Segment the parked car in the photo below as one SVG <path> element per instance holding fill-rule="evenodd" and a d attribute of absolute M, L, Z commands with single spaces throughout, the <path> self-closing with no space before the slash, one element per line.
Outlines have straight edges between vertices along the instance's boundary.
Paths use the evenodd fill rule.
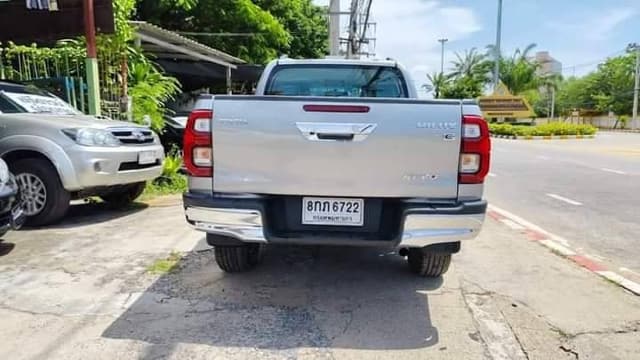
<path fill-rule="evenodd" d="M 374 246 L 397 249 L 407 258 L 410 269 L 420 275 L 430 277 L 440 276 L 448 270 L 452 254 L 460 251 L 461 241 L 476 237 L 484 220 L 487 204 L 483 197 L 483 182 L 489 170 L 490 139 L 487 125 L 476 102 L 455 100 L 418 100 L 416 90 L 407 72 L 394 61 L 348 60 L 281 60 L 270 62 L 260 79 L 255 96 L 201 96 L 188 120 L 184 142 L 184 161 L 190 177 L 188 191 L 184 196 L 185 217 L 196 228 L 207 233 L 207 242 L 214 247 L 216 260 L 223 271 L 232 272 L 247 270 L 260 262 L 265 245 L 276 243 L 310 245 Z"/>
<path fill-rule="evenodd" d="M 142 194 L 147 181 L 161 175 L 164 152 L 158 136 L 149 128 L 130 123 L 98 118 L 84 115 L 57 97 L 33 87 L 0 81 L 0 157 L 4 159 L 15 176 L 22 192 L 22 199 L 28 223 L 32 225 L 43 225 L 53 223 L 61 219 L 68 209 L 70 200 L 98 196 L 114 207 L 120 207 L 130 203 Z"/>
<path fill-rule="evenodd" d="M 19 189 L 14 177 L 9 171 L 7 164 L 0 158 L 0 238 L 6 234 L 10 229 L 17 229 L 23 224 L 26 217 L 22 209 L 19 197 Z"/>
<path fill-rule="evenodd" d="M 164 116 L 165 124 L 163 131 L 160 135 L 161 142 L 164 147 L 166 153 L 176 148 L 182 150 L 184 132 L 189 113 L 176 113 L 176 114 Z"/>

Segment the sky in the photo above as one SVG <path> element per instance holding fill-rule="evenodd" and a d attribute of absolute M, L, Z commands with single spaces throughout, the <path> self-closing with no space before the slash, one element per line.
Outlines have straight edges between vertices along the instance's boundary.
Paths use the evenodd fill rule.
<path fill-rule="evenodd" d="M 563 64 L 564 76 L 583 75 L 595 69 L 598 64 L 608 57 L 621 54 L 630 42 L 640 42 L 640 0 L 503 0 L 502 53 L 509 54 L 532 43 L 537 45 L 534 51 L 549 51 L 551 55 Z M 449 39 L 445 46 L 445 70 L 458 52 L 475 47 L 484 52 L 486 45 L 495 43 L 498 0 L 372 0 L 372 20 L 377 23 L 377 33 L 376 58 L 392 57 L 405 65 L 412 72 L 417 87 L 426 82 L 426 74 L 440 71 L 440 43 L 436 40 L 443 38 Z M 348 10 L 351 0 L 341 0 L 341 7 Z M 313 0 L 316 4 L 327 5 L 330 0 Z"/>

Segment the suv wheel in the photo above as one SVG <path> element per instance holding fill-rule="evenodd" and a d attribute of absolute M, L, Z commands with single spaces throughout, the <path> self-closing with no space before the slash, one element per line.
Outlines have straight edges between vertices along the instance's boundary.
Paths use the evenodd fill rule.
<path fill-rule="evenodd" d="M 423 277 L 438 277 L 446 273 L 449 267 L 451 259 L 451 253 L 431 252 L 421 248 L 413 248 L 409 250 L 407 259 L 411 271 Z"/>
<path fill-rule="evenodd" d="M 264 252 L 265 246 L 260 244 L 242 244 L 244 245 L 232 246 L 215 246 L 214 251 L 216 262 L 222 271 L 230 273 L 241 272 L 249 270 L 253 268 L 261 262 L 264 256 Z"/>
<path fill-rule="evenodd" d="M 50 224 L 58 221 L 65 215 L 69 207 L 70 195 L 63 187 L 56 170 L 48 161 L 42 159 L 35 158 L 31 159 L 25 159 L 17 161 L 10 166 L 13 173 L 20 188 L 21 194 L 21 199 L 27 219 L 27 224 L 37 226 Z"/>
<path fill-rule="evenodd" d="M 110 208 L 118 209 L 126 207 L 135 201 L 144 191 L 147 182 L 140 182 L 132 184 L 123 186 L 104 195 L 100 196 L 102 200 L 106 202 Z"/>

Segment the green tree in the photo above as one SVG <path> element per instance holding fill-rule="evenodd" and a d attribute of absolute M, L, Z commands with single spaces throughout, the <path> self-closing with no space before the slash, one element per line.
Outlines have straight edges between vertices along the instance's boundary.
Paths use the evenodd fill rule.
<path fill-rule="evenodd" d="M 313 4 L 311 0 L 254 0 L 256 4 L 273 15 L 284 27 L 290 36 L 290 41 L 286 47 L 277 49 L 282 53 L 294 58 L 320 58 L 327 54 L 328 46 L 328 29 L 326 17 L 326 9 Z"/>
<path fill-rule="evenodd" d="M 575 109 L 595 109 L 595 102 L 592 98 L 586 84 L 592 81 L 593 74 L 581 78 L 571 77 L 559 83 L 556 98 L 556 104 L 558 113 L 565 116 L 570 114 Z"/>
<path fill-rule="evenodd" d="M 536 44 L 529 44 L 524 50 L 516 49 L 513 55 L 509 57 L 500 54 L 499 59 L 499 78 L 512 94 L 519 94 L 529 90 L 537 88 L 539 85 L 538 77 L 536 73 L 539 65 L 530 59 L 529 53 L 535 48 Z M 488 62 L 492 68 L 495 63 L 495 47 L 489 44 L 487 56 L 491 59 Z"/>
<path fill-rule="evenodd" d="M 594 108 L 599 111 L 604 112 L 612 111 L 617 114 L 630 114 L 632 111 L 634 80 L 635 62 L 635 58 L 634 54 L 626 54 L 624 55 L 608 59 L 605 63 L 601 64 L 596 71 L 585 79 L 585 84 L 586 90 L 590 93 L 594 103 Z"/>
<path fill-rule="evenodd" d="M 560 114 L 566 115 L 575 109 L 582 109 L 593 110 L 603 113 L 611 111 L 617 114 L 630 114 L 632 110 L 633 98 L 634 76 L 635 58 L 633 53 L 608 59 L 594 71 L 580 78 L 572 77 L 559 83 L 556 98 L 557 109 Z"/>
<path fill-rule="evenodd" d="M 490 80 L 490 64 L 486 59 L 486 55 L 478 52 L 476 48 L 472 48 L 469 50 L 465 50 L 463 54 L 455 53 L 456 59 L 451 62 L 453 70 L 449 74 L 449 76 L 454 78 L 469 77 L 484 84 L 488 83 Z"/>
<path fill-rule="evenodd" d="M 327 52 L 327 29 L 324 8 L 315 5 L 309 0 L 164 0 L 159 2 L 155 0 L 138 0 L 137 19 L 151 22 L 174 31 L 194 32 L 204 33 L 195 39 L 212 47 L 216 48 L 253 63 L 264 63 L 284 54 L 294 57 L 321 57 Z M 237 36 L 206 35 L 205 33 L 233 33 Z"/>
<path fill-rule="evenodd" d="M 213 33 L 234 33 L 251 34 L 247 36 L 198 36 L 197 41 L 239 57 L 249 62 L 258 63 L 264 63 L 280 55 L 279 50 L 287 48 L 290 40 L 290 36 L 280 22 L 271 14 L 249 0 L 197 0 L 190 6 L 185 7 L 173 6 L 172 1 L 140 0 L 137 7 L 137 19 L 147 21 L 174 31 Z"/>
<path fill-rule="evenodd" d="M 446 75 L 440 72 L 435 72 L 432 74 L 427 74 L 427 79 L 428 83 L 421 86 L 428 91 L 433 92 L 434 98 L 441 98 L 443 88 L 446 86 L 449 80 Z"/>
<path fill-rule="evenodd" d="M 474 99 L 482 95 L 484 83 L 477 80 L 470 76 L 461 76 L 463 77 L 454 78 L 443 86 L 441 93 L 443 98 L 458 99 Z"/>

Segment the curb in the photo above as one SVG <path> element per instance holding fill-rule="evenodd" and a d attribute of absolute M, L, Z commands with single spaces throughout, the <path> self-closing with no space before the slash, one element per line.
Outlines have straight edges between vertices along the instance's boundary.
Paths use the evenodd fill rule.
<path fill-rule="evenodd" d="M 605 265 L 586 256 L 579 254 L 570 247 L 567 240 L 548 232 L 540 227 L 504 210 L 490 204 L 488 208 L 487 215 L 493 219 L 514 230 L 519 231 L 525 235 L 531 241 L 535 241 L 558 255 L 567 259 L 593 273 L 623 288 L 636 295 L 640 296 L 640 283 L 632 281 L 617 273 L 608 269 Z"/>
<path fill-rule="evenodd" d="M 508 139 L 517 140 L 552 140 L 585 139 L 591 139 L 595 138 L 595 135 L 557 135 L 537 136 L 533 136 L 529 135 L 525 136 L 509 135 L 500 135 L 490 134 L 491 137 L 496 138 Z"/>

